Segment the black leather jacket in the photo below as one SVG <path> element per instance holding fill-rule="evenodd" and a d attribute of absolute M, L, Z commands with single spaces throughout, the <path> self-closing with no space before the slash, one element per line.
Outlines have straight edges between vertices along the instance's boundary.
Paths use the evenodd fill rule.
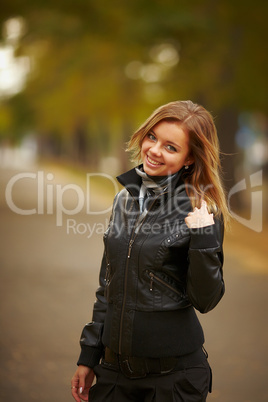
<path fill-rule="evenodd" d="M 222 274 L 223 254 L 222 250 L 223 226 L 220 220 L 216 219 L 215 224 L 204 228 L 190 230 L 186 225 L 184 219 L 192 209 L 184 186 L 181 171 L 169 190 L 158 197 L 151 196 L 147 200 L 147 211 L 140 216 L 138 199 L 141 179 L 133 169 L 118 177 L 118 181 L 125 187 L 115 198 L 109 226 L 104 235 L 105 250 L 100 273 L 100 286 L 96 293 L 97 298 L 94 306 L 92 322 L 85 326 L 80 341 L 82 350 L 78 363 L 93 367 L 101 357 L 104 345 L 108 346 L 117 353 L 128 355 L 143 355 L 148 354 L 153 357 L 185 354 L 197 349 L 204 341 L 202 329 L 193 308 L 205 313 L 214 308 L 224 294 L 224 284 Z"/>

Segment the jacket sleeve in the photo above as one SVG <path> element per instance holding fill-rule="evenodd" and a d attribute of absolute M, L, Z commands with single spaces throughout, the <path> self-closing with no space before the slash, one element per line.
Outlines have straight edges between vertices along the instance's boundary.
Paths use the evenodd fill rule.
<path fill-rule="evenodd" d="M 225 291 L 222 268 L 223 264 L 223 251 L 222 247 L 223 239 L 223 224 L 220 219 L 215 219 L 215 224 L 202 228 L 190 229 L 191 235 L 188 259 L 189 257 L 189 266 L 187 276 L 187 293 L 190 300 L 194 307 L 202 313 L 205 313 L 213 309 L 218 303 L 222 297 Z"/>
<path fill-rule="evenodd" d="M 101 341 L 105 316 L 106 312 L 107 303 L 104 294 L 105 284 L 106 262 L 105 251 L 104 253 L 101 266 L 99 281 L 100 285 L 96 292 L 96 299 L 93 310 L 92 322 L 85 325 L 82 332 L 80 340 L 81 352 L 80 356 L 77 363 L 79 365 L 83 365 L 93 367 L 98 364 L 103 354 L 103 345 Z"/>

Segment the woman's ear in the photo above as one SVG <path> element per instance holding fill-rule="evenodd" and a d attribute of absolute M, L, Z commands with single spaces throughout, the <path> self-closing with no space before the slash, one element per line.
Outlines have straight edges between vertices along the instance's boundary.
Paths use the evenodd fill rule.
<path fill-rule="evenodd" d="M 186 159 L 185 164 L 186 165 L 188 165 L 189 166 L 193 164 L 194 162 L 194 158 L 191 156 L 190 156 Z"/>

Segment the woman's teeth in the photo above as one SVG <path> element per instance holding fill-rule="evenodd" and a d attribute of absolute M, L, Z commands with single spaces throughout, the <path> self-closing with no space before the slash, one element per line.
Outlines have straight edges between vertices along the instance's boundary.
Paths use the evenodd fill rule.
<path fill-rule="evenodd" d="M 160 165 L 162 164 L 153 160 L 149 157 L 148 158 L 149 163 L 153 164 L 154 165 Z"/>

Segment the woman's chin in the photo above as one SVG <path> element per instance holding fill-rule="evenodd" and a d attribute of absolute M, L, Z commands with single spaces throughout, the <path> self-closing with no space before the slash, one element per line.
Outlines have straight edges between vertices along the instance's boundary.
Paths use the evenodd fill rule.
<path fill-rule="evenodd" d="M 153 167 L 153 168 L 146 166 L 143 167 L 143 168 L 146 174 L 147 174 L 151 176 L 159 176 L 163 175 L 161 173 L 161 171 L 158 166 L 158 168 Z"/>

